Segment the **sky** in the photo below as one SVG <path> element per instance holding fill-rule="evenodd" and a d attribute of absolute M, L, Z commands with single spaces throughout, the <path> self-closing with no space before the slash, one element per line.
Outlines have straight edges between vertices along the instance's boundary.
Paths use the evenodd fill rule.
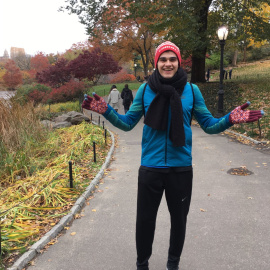
<path fill-rule="evenodd" d="M 78 16 L 74 14 L 69 15 L 67 11 L 63 12 L 58 12 L 58 10 L 61 5 L 65 5 L 65 0 L 0 0 L 0 56 L 3 56 L 5 48 L 10 56 L 10 47 L 25 48 L 25 53 L 34 56 L 37 52 L 42 52 L 46 54 L 53 53 L 63 53 L 75 43 L 87 41 L 85 26 L 79 22 Z"/>

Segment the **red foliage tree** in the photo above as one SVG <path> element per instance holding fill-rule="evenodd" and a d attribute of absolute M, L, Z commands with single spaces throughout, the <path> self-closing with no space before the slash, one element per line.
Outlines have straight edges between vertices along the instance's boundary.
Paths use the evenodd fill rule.
<path fill-rule="evenodd" d="M 51 65 L 46 69 L 42 71 L 37 73 L 36 78 L 39 83 L 47 84 L 48 85 L 55 88 L 58 88 L 63 85 L 71 79 L 71 73 L 70 69 L 68 65 L 68 60 L 61 58 L 53 65 Z"/>
<path fill-rule="evenodd" d="M 14 90 L 16 86 L 17 86 L 22 83 L 22 75 L 20 70 L 16 65 L 15 61 L 11 60 L 8 60 L 5 65 L 6 72 L 3 77 L 3 80 L 5 84 L 9 89 Z"/>
<path fill-rule="evenodd" d="M 113 77 L 110 82 L 111 83 L 119 83 L 135 81 L 136 79 L 134 75 L 132 74 L 128 74 L 123 68 L 120 72 L 115 75 L 113 75 Z"/>
<path fill-rule="evenodd" d="M 70 72 L 71 71 L 75 78 L 82 79 L 86 78 L 91 81 L 95 84 L 97 83 L 101 76 L 101 75 L 114 74 L 120 71 L 121 69 L 117 62 L 113 59 L 112 55 L 104 52 L 101 52 L 100 48 L 96 48 L 91 51 L 85 50 L 75 59 L 69 63 Z"/>
<path fill-rule="evenodd" d="M 192 56 L 191 55 L 187 57 L 189 58 L 183 59 L 182 58 L 181 67 L 188 73 L 190 73 L 192 69 Z M 208 54 L 205 55 L 206 59 L 210 57 L 210 55 Z"/>
<path fill-rule="evenodd" d="M 186 59 L 182 59 L 181 63 L 181 67 L 188 73 L 190 73 L 192 69 L 192 57 L 190 56 Z"/>
<path fill-rule="evenodd" d="M 47 96 L 44 96 L 42 101 L 43 103 L 47 103 L 49 100 L 51 103 L 64 102 L 71 101 L 82 96 L 83 96 L 84 90 L 85 90 L 85 86 L 83 82 L 77 82 L 73 80 L 72 80 L 58 88 L 54 88 Z"/>
<path fill-rule="evenodd" d="M 41 52 L 35 55 L 35 56 L 31 58 L 30 62 L 31 70 L 33 70 L 37 73 L 38 71 L 39 73 L 41 72 L 47 68 L 48 68 L 49 64 L 50 64 L 48 58 Z"/>
<path fill-rule="evenodd" d="M 38 105 L 37 104 L 42 102 L 45 98 L 47 100 L 46 96 L 47 96 L 49 95 L 45 92 L 39 91 L 36 89 L 34 90 L 28 94 L 28 100 L 30 100 L 34 102 L 34 105 Z"/>

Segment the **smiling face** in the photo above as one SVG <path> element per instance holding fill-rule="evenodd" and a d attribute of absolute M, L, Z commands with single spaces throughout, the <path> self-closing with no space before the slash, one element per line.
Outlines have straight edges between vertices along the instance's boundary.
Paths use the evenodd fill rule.
<path fill-rule="evenodd" d="M 173 77 L 177 71 L 179 66 L 178 58 L 177 57 L 175 53 L 171 51 L 167 51 L 163 53 L 162 53 L 159 58 L 157 64 L 157 68 L 161 76 L 167 79 L 169 79 Z"/>

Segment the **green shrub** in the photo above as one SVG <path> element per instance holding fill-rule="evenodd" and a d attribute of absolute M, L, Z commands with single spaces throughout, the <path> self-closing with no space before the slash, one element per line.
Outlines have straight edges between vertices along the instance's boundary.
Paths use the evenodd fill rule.
<path fill-rule="evenodd" d="M 20 104 L 25 104 L 25 103 L 30 100 L 28 98 L 30 93 L 34 92 L 38 92 L 47 93 L 51 92 L 51 88 L 48 86 L 41 84 L 29 84 L 27 85 L 23 85 L 17 89 L 16 95 L 14 97 L 16 100 L 20 102 Z"/>
<path fill-rule="evenodd" d="M 220 54 L 213 54 L 208 58 L 206 60 L 206 69 L 219 69 L 220 67 Z M 223 61 L 223 65 L 224 67 L 228 66 L 228 60 L 224 57 Z"/>

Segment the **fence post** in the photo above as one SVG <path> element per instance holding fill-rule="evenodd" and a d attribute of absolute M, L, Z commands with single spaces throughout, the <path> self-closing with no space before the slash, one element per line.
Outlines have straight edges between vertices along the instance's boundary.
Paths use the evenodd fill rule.
<path fill-rule="evenodd" d="M 260 134 L 259 136 L 261 139 L 261 132 L 260 119 L 258 119 L 258 123 L 259 133 Z"/>
<path fill-rule="evenodd" d="M 98 121 L 98 125 L 100 125 L 100 117 L 99 115 Z"/>
<path fill-rule="evenodd" d="M 107 136 L 107 130 L 106 128 L 104 132 L 105 140 L 105 144 L 107 144 L 107 140 L 106 142 Z"/>
<path fill-rule="evenodd" d="M 94 162 L 96 162 L 96 144 L 97 143 L 93 142 L 93 148 L 94 158 Z"/>
<path fill-rule="evenodd" d="M 102 121 L 103 125 L 103 130 L 104 128 L 104 121 Z"/>
<path fill-rule="evenodd" d="M 73 188 L 73 183 L 72 168 L 72 161 L 69 161 L 69 169 L 70 183 L 70 188 Z"/>

